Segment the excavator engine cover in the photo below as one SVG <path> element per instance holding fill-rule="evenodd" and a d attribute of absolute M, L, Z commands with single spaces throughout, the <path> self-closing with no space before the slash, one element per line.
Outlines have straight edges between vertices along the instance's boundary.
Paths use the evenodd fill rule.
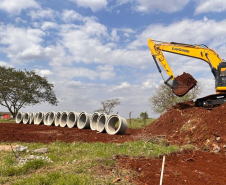
<path fill-rule="evenodd" d="M 197 83 L 197 81 L 192 77 L 193 76 L 187 73 L 183 73 L 182 75 L 178 76 L 173 80 L 173 85 L 172 83 L 173 87 L 172 90 L 175 95 L 181 97 L 183 96 L 191 90 Z"/>

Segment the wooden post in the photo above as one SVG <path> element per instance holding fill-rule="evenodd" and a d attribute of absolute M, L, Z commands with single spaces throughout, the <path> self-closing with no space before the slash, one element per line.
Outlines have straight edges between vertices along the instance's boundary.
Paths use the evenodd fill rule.
<path fill-rule="evenodd" d="M 165 156 L 163 156 L 162 168 L 161 171 L 160 184 L 161 185 L 162 185 L 163 176 L 164 170 L 165 160 Z"/>
<path fill-rule="evenodd" d="M 132 110 L 129 114 L 129 122 L 131 126 L 131 116 Z"/>

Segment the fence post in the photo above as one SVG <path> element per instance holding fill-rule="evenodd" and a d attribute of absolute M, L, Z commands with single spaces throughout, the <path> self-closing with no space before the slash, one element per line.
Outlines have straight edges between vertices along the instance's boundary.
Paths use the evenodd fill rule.
<path fill-rule="evenodd" d="M 131 126 L 131 116 L 132 110 L 129 114 L 129 122 Z"/>

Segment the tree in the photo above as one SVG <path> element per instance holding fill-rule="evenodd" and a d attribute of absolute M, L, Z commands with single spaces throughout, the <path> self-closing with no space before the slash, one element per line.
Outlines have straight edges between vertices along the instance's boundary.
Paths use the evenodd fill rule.
<path fill-rule="evenodd" d="M 21 108 L 27 106 L 32 105 L 39 104 L 43 102 L 47 102 L 51 104 L 52 105 L 57 105 L 58 101 L 53 90 L 53 84 L 49 83 L 45 77 L 42 77 L 36 74 L 35 71 L 30 71 L 24 70 L 26 71 L 17 70 L 13 68 L 8 68 L 0 66 L 0 105 L 1 105 L 7 108 L 13 116 L 15 118 L 16 115 Z"/>
<path fill-rule="evenodd" d="M 120 105 L 120 102 L 118 98 L 114 99 L 106 100 L 102 100 L 100 101 L 102 105 L 102 108 L 101 108 L 97 110 L 95 110 L 95 112 L 106 113 L 108 115 L 112 113 L 115 106 Z"/>
<path fill-rule="evenodd" d="M 148 113 L 146 112 L 141 112 L 140 114 L 140 118 L 144 120 L 144 119 L 148 119 Z"/>
<path fill-rule="evenodd" d="M 153 109 L 153 112 L 157 113 L 161 113 L 160 114 L 164 112 L 170 108 L 175 104 L 187 101 L 191 101 L 197 98 L 197 96 L 201 93 L 202 89 L 201 85 L 197 83 L 198 84 L 185 95 L 183 97 L 179 97 L 174 94 L 171 89 L 171 88 L 164 84 L 161 84 L 156 90 L 154 94 L 149 100 L 150 103 Z"/>

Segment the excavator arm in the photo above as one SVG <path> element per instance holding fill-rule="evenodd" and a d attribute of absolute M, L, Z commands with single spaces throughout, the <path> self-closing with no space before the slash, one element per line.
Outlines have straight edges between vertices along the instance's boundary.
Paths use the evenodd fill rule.
<path fill-rule="evenodd" d="M 197 81 L 194 81 L 190 84 L 184 84 L 177 80 L 174 75 L 163 53 L 163 51 L 165 52 L 169 52 L 175 54 L 182 55 L 202 60 L 208 63 L 215 78 L 216 86 L 216 92 L 219 93 L 226 93 L 226 63 L 219 56 L 215 51 L 211 49 L 204 45 L 193 45 L 171 42 L 172 43 L 156 41 L 151 39 L 148 40 L 148 45 L 151 51 L 151 53 L 159 71 L 161 74 L 161 70 L 158 64 L 159 63 L 161 64 L 164 70 L 165 70 L 169 77 L 167 80 L 164 80 L 165 84 L 171 87 L 173 91 L 176 95 L 181 96 L 185 95 L 190 89 L 194 87 L 196 83 L 195 82 Z M 173 86 L 168 83 L 169 79 L 173 81 Z M 177 94 L 179 88 L 183 88 L 185 89 L 180 92 Z"/>

